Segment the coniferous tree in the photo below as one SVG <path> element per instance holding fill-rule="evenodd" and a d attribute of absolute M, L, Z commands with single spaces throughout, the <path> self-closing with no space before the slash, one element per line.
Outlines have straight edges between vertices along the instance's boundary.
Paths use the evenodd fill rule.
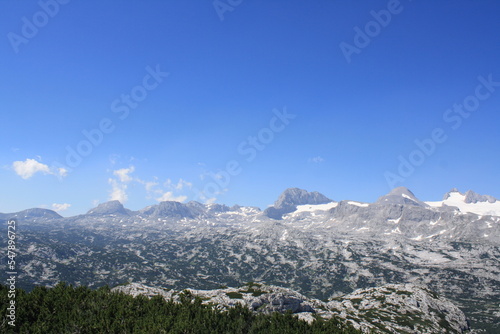
<path fill-rule="evenodd" d="M 250 333 L 282 334 L 291 333 L 360 333 L 360 332 L 336 319 L 326 321 L 319 319 L 310 324 L 298 319 L 290 313 L 256 314 L 244 307 L 239 305 L 224 312 L 215 310 L 209 305 L 202 304 L 202 300 L 186 292 L 180 295 L 180 304 L 165 300 L 159 295 L 150 299 L 144 296 L 135 297 L 121 293 L 111 292 L 108 286 L 94 290 L 84 287 L 74 287 L 64 283 L 60 283 L 53 288 L 37 287 L 29 293 L 20 290 L 16 290 L 16 327 L 9 326 L 6 320 L 6 314 L 8 302 L 8 288 L 0 284 L 0 310 L 1 314 L 0 333 L 58 334 L 73 333 L 87 334 L 100 333 L 170 333 L 178 334 L 193 333 L 239 333 L 243 334 Z"/>

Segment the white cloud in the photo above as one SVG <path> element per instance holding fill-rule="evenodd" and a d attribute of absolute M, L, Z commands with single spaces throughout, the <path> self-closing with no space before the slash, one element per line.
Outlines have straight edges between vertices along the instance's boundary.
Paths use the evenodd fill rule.
<path fill-rule="evenodd" d="M 163 194 L 160 198 L 155 199 L 160 202 L 165 201 L 173 201 L 182 202 L 186 200 L 187 198 L 187 196 L 175 196 L 172 191 L 168 191 L 164 193 Z"/>
<path fill-rule="evenodd" d="M 173 194 L 188 188 L 188 189 L 192 188 L 192 183 L 186 181 L 181 178 L 176 183 L 169 179 L 166 180 L 163 185 L 167 189 L 164 191 L 158 188 L 154 192 L 162 195 L 155 200 L 159 201 L 171 201 L 184 202 L 188 197 L 184 195 L 177 195 Z"/>
<path fill-rule="evenodd" d="M 109 200 L 119 200 L 123 205 L 128 199 L 127 189 L 128 187 L 128 183 L 135 181 L 141 182 L 141 180 L 132 178 L 130 174 L 132 174 L 135 170 L 135 166 L 131 166 L 128 168 L 124 168 L 113 171 L 113 175 L 118 178 L 109 178 L 107 182 L 111 185 L 111 189 L 109 195 Z"/>
<path fill-rule="evenodd" d="M 163 193 L 163 191 L 162 190 L 157 188 L 159 185 L 158 181 L 157 183 L 158 178 L 157 177 L 153 177 L 153 181 L 147 181 L 136 178 L 133 180 L 143 185 L 145 190 L 146 190 L 147 196 L 146 198 L 149 199 L 153 198 L 153 197 Z"/>
<path fill-rule="evenodd" d="M 38 173 L 54 175 L 59 177 L 63 177 L 67 176 L 68 172 L 65 168 L 51 168 L 47 165 L 40 162 L 34 159 L 27 159 L 24 161 L 15 161 L 12 163 L 12 167 L 15 172 L 19 176 L 24 179 L 28 179 Z M 38 156 L 39 160 L 42 158 Z"/>
<path fill-rule="evenodd" d="M 216 203 L 214 202 L 218 199 L 214 197 L 213 198 L 209 198 L 205 200 L 205 204 L 209 204 Z"/>
<path fill-rule="evenodd" d="M 71 204 L 64 203 L 64 204 L 53 203 L 52 205 L 52 209 L 57 212 L 65 211 L 66 210 L 70 207 L 71 207 Z"/>
<path fill-rule="evenodd" d="M 184 202 L 188 197 L 177 193 L 193 186 L 190 182 L 180 179 L 176 182 L 172 182 L 172 179 L 167 179 L 162 185 L 155 176 L 150 182 L 137 177 L 133 177 L 132 174 L 135 170 L 135 167 L 131 165 L 129 168 L 124 168 L 112 171 L 113 177 L 109 178 L 107 182 L 111 185 L 111 189 L 109 193 L 109 200 L 117 200 L 124 204 L 128 199 L 128 186 L 131 185 L 139 184 L 143 185 L 147 194 L 146 199 L 154 199 L 160 202 L 163 201 L 173 201 Z"/>
<path fill-rule="evenodd" d="M 129 174 L 133 173 L 135 171 L 135 167 L 133 166 L 128 167 L 130 168 L 125 168 L 113 171 L 113 174 L 119 178 L 120 182 L 125 183 L 127 183 L 133 180 L 131 176 Z"/>
<path fill-rule="evenodd" d="M 158 193 L 158 190 L 154 190 L 153 188 L 159 185 L 157 182 L 151 181 L 145 182 L 143 181 L 140 183 L 144 184 L 145 188 L 145 189 L 148 193 L 154 192 Z"/>
<path fill-rule="evenodd" d="M 200 200 L 204 202 L 206 204 L 211 204 L 217 201 L 218 197 L 229 191 L 229 189 L 228 188 L 224 188 L 222 189 L 218 189 L 215 191 L 207 191 L 207 189 L 204 190 L 206 191 L 199 191 L 199 189 L 196 197 Z"/>
<path fill-rule="evenodd" d="M 309 162 L 316 163 L 321 163 L 325 161 L 325 159 L 320 156 L 316 156 L 316 157 L 311 158 L 310 157 Z"/>
<path fill-rule="evenodd" d="M 59 176 L 64 178 L 65 177 L 67 176 L 68 172 L 68 170 L 64 168 L 59 168 L 57 169 L 58 173 Z"/>
<path fill-rule="evenodd" d="M 128 200 L 128 196 L 126 192 L 127 188 L 126 184 L 121 183 L 115 179 L 110 178 L 108 181 L 112 188 L 110 192 L 109 200 L 117 200 L 121 202 L 122 204 L 126 202 Z"/>
<path fill-rule="evenodd" d="M 176 186 L 176 189 L 179 190 L 181 190 L 185 188 L 185 187 L 190 188 L 192 187 L 192 183 L 186 181 L 182 179 L 181 178 Z"/>
<path fill-rule="evenodd" d="M 190 188 L 192 187 L 192 183 L 186 181 L 181 178 L 177 183 L 178 184 L 173 183 L 171 179 L 167 179 L 167 180 L 164 184 L 165 187 L 171 189 L 179 190 L 183 190 L 185 188 Z"/>
<path fill-rule="evenodd" d="M 24 161 L 14 161 L 12 165 L 14 170 L 20 177 L 24 179 L 28 179 L 32 177 L 35 173 L 51 174 L 50 168 L 46 165 L 39 162 L 33 159 L 27 159 Z"/>

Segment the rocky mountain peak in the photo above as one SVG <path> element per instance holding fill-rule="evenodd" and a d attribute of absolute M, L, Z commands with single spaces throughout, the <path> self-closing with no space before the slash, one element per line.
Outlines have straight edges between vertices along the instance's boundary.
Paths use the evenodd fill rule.
<path fill-rule="evenodd" d="M 415 195 L 407 188 L 405 187 L 399 187 L 392 189 L 389 193 L 389 195 L 398 196 L 404 196 L 402 197 L 408 196 L 414 199 L 416 199 Z"/>
<path fill-rule="evenodd" d="M 163 201 L 156 205 L 150 206 L 138 212 L 141 214 L 147 216 L 151 218 L 165 218 L 169 217 L 182 218 L 192 218 L 196 215 L 192 212 L 197 210 L 191 210 L 190 206 L 193 206 L 192 202 L 189 206 L 185 204 L 179 202 L 173 201 Z"/>
<path fill-rule="evenodd" d="M 450 198 L 453 194 L 457 194 L 461 196 L 464 196 L 463 202 L 468 204 L 473 203 L 484 202 L 493 203 L 497 202 L 497 199 L 492 196 L 488 195 L 481 195 L 471 190 L 468 190 L 465 194 L 460 192 L 457 188 L 454 188 L 444 195 L 443 199 L 444 201 Z"/>
<path fill-rule="evenodd" d="M 322 194 L 318 192 L 309 192 L 305 190 L 297 188 L 289 188 L 284 191 L 279 197 L 277 201 L 275 202 L 274 207 L 281 208 L 294 205 L 293 206 L 309 204 L 323 204 L 328 203 L 333 201 Z"/>
<path fill-rule="evenodd" d="M 297 188 L 289 188 L 284 191 L 279 197 L 272 207 L 267 208 L 264 212 L 265 215 L 271 218 L 276 219 L 281 219 L 284 214 L 289 213 L 295 211 L 298 205 L 303 205 L 310 204 L 308 205 L 323 204 L 334 202 L 322 194 L 318 192 L 309 192 L 305 190 Z"/>
<path fill-rule="evenodd" d="M 121 202 L 117 200 L 112 200 L 114 201 L 110 201 L 103 203 L 99 204 L 98 206 L 88 211 L 87 214 L 92 215 L 109 215 L 114 214 L 129 215 L 129 210 L 125 209 Z"/>
<path fill-rule="evenodd" d="M 416 197 L 410 190 L 405 187 L 399 187 L 392 190 L 387 194 L 381 197 L 377 200 L 376 204 L 398 204 L 405 205 L 424 206 L 428 206 L 423 202 L 416 198 Z"/>
<path fill-rule="evenodd" d="M 485 202 L 494 203 L 498 200 L 497 199 L 491 196 L 487 195 L 482 195 L 478 194 L 471 190 L 468 190 L 465 194 L 465 200 L 464 198 L 465 203 L 470 203 Z"/>
<path fill-rule="evenodd" d="M 11 214 L 12 217 L 27 218 L 39 218 L 54 219 L 61 218 L 63 217 L 56 212 L 52 210 L 40 208 L 32 208 L 30 209 L 24 210 L 14 214 Z"/>
<path fill-rule="evenodd" d="M 443 196 L 443 200 L 445 200 L 451 197 L 451 194 L 456 193 L 460 193 L 458 194 L 463 195 L 462 192 L 461 194 L 457 188 L 453 188 Z"/>
<path fill-rule="evenodd" d="M 217 213 L 226 212 L 230 210 L 231 209 L 227 206 L 223 204 L 222 204 L 213 203 L 206 206 L 207 211 L 211 213 Z"/>

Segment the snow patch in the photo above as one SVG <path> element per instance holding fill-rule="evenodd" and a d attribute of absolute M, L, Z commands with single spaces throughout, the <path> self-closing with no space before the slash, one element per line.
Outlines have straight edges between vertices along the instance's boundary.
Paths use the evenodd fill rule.
<path fill-rule="evenodd" d="M 463 195 L 458 192 L 451 192 L 446 200 L 440 201 L 428 202 L 424 202 L 432 207 L 453 206 L 458 208 L 461 212 L 466 213 L 473 213 L 479 215 L 487 215 L 500 216 L 500 200 L 493 203 L 486 202 L 468 203 L 465 202 L 465 195 Z"/>
<path fill-rule="evenodd" d="M 414 201 L 414 199 L 407 195 L 403 193 L 402 196 L 403 197 L 408 199 Z"/>
<path fill-rule="evenodd" d="M 441 217 L 436 221 L 430 221 L 429 225 L 430 224 L 432 226 L 437 224 L 441 218 Z"/>
<path fill-rule="evenodd" d="M 312 205 L 298 205 L 296 210 L 295 213 L 306 212 L 323 211 L 327 211 L 338 206 L 338 202 L 329 202 L 331 203 Z"/>
<path fill-rule="evenodd" d="M 388 219 L 388 222 L 395 223 L 393 224 L 398 224 L 400 222 L 401 218 L 400 216 L 398 219 Z"/>
<path fill-rule="evenodd" d="M 360 207 L 368 207 L 369 205 L 369 203 L 364 203 L 353 201 L 348 201 L 347 203 L 351 205 L 354 205 Z"/>
<path fill-rule="evenodd" d="M 391 234 L 400 234 L 402 233 L 399 228 L 400 227 L 395 227 L 397 228 L 393 230 L 392 229 Z"/>

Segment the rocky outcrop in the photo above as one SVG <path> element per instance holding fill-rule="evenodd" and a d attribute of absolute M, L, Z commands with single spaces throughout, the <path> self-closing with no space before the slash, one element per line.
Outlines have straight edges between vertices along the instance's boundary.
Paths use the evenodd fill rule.
<path fill-rule="evenodd" d="M 463 312 L 450 301 L 437 295 L 426 288 L 410 284 L 389 284 L 381 287 L 357 290 L 350 294 L 336 298 L 328 302 L 308 298 L 293 290 L 270 285 L 251 283 L 239 288 L 227 288 L 212 290 L 197 290 L 189 289 L 182 292 L 145 286 L 141 284 L 133 283 L 126 285 L 115 287 L 112 291 L 130 294 L 134 296 L 143 295 L 150 297 L 160 295 L 169 300 L 180 301 L 180 293 L 186 293 L 192 296 L 201 298 L 204 304 L 209 304 L 222 311 L 239 304 L 259 313 L 285 312 L 290 311 L 300 318 L 310 322 L 314 321 L 313 313 L 325 319 L 335 317 L 340 318 L 366 333 L 463 333 L 469 330 L 469 324 Z"/>
<path fill-rule="evenodd" d="M 494 203 L 498 200 L 497 199 L 491 196 L 487 195 L 481 195 L 476 193 L 471 190 L 470 190 L 465 193 L 465 203 L 472 203 L 485 202 Z"/>
<path fill-rule="evenodd" d="M 395 333 L 463 333 L 469 330 L 469 324 L 463 312 L 450 301 L 425 288 L 410 284 L 390 284 L 380 287 L 356 290 L 352 293 L 328 302 L 328 308 L 345 319 L 350 319 L 355 327 L 369 333 L 369 331 Z"/>

